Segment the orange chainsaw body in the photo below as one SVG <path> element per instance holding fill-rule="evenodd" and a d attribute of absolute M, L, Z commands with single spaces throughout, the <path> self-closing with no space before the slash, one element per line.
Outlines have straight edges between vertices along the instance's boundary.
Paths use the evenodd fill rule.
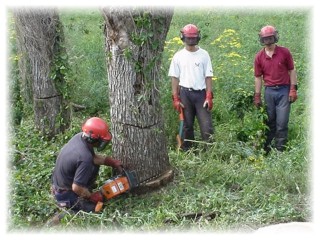
<path fill-rule="evenodd" d="M 127 177 L 125 176 L 119 176 L 112 179 L 107 180 L 103 185 L 101 188 L 101 191 L 104 197 L 108 200 L 117 196 L 118 195 L 128 191 L 129 189 L 130 191 L 130 185 Z"/>

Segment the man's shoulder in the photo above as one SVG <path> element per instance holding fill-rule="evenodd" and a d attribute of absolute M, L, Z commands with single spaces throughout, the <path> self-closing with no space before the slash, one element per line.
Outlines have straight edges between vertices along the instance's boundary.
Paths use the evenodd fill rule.
<path fill-rule="evenodd" d="M 75 134 L 69 141 L 67 145 L 75 146 L 80 145 L 82 145 L 84 141 L 82 138 L 82 132 L 78 132 L 80 133 Z"/>
<path fill-rule="evenodd" d="M 185 53 L 187 50 L 184 48 L 182 48 L 178 50 L 177 51 L 175 54 L 175 55 L 179 55 Z"/>
<path fill-rule="evenodd" d="M 276 51 L 287 53 L 291 53 L 290 52 L 289 48 L 282 46 L 277 45 L 276 47 Z"/>
<path fill-rule="evenodd" d="M 90 151 L 85 141 L 82 137 L 82 132 L 75 134 L 68 142 L 68 143 L 64 145 L 63 150 L 64 153 L 76 152 L 76 153 L 80 154 L 80 155 Z"/>
<path fill-rule="evenodd" d="M 287 47 L 279 45 L 276 45 L 276 48 L 281 50 L 285 50 L 288 51 L 289 49 Z"/>
<path fill-rule="evenodd" d="M 260 49 L 256 54 L 255 57 L 256 61 L 258 59 L 260 59 L 260 58 L 265 56 L 265 48 Z"/>
<path fill-rule="evenodd" d="M 263 54 L 265 52 L 265 48 L 264 47 L 260 49 L 256 54 L 257 56 Z"/>
<path fill-rule="evenodd" d="M 198 49 L 198 51 L 196 52 L 208 54 L 208 51 L 204 49 L 199 46 Z"/>

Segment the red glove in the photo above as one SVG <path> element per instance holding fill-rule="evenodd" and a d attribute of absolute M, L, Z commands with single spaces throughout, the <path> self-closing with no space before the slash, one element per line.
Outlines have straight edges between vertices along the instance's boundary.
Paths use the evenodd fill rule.
<path fill-rule="evenodd" d="M 181 107 L 184 108 L 183 104 L 182 104 L 179 96 L 177 95 L 172 95 L 173 105 L 175 109 L 179 112 L 180 112 Z"/>
<path fill-rule="evenodd" d="M 117 170 L 120 174 L 123 170 L 123 167 L 121 162 L 118 160 L 114 159 L 110 157 L 106 157 L 104 161 L 104 165 L 113 167 L 113 168 L 117 169 Z"/>
<path fill-rule="evenodd" d="M 102 202 L 103 202 L 103 197 L 100 191 L 96 191 L 98 192 L 93 192 L 90 197 L 89 200 L 95 203 Z"/>
<path fill-rule="evenodd" d="M 206 109 L 210 111 L 211 109 L 212 111 L 213 105 L 213 95 L 212 91 L 206 91 L 206 97 L 205 101 L 203 105 L 204 108 L 208 108 Z"/>
<path fill-rule="evenodd" d="M 255 93 L 254 96 L 254 104 L 256 107 L 260 107 L 262 104 L 261 97 L 261 93 Z"/>
<path fill-rule="evenodd" d="M 297 85 L 291 85 L 290 88 L 289 97 L 289 101 L 292 103 L 296 101 L 298 97 L 297 94 Z"/>

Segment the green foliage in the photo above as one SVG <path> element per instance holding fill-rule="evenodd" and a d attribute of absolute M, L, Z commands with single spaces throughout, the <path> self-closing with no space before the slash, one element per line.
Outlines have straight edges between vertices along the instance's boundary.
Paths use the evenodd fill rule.
<path fill-rule="evenodd" d="M 248 109 L 252 109 L 253 105 L 252 106 L 253 98 L 253 92 L 251 91 L 245 91 L 244 89 L 240 88 L 239 88 L 232 91 L 232 94 L 230 98 L 230 105 L 229 109 L 236 112 L 238 119 L 239 117 L 242 121 L 246 112 L 250 110 Z"/>
<path fill-rule="evenodd" d="M 231 130 L 234 130 L 236 132 L 237 140 L 244 142 L 251 142 L 255 148 L 261 149 L 265 140 L 265 133 L 267 129 L 266 123 L 267 119 L 267 115 L 265 106 L 258 109 L 253 105 L 253 91 L 246 91 L 242 88 L 238 88 L 233 90 L 230 97 L 229 106 L 230 111 L 236 112 L 236 119 L 241 120 L 240 124 L 236 124 L 231 126 Z"/>
<path fill-rule="evenodd" d="M 70 93 L 70 98 L 72 102 L 85 106 L 86 110 L 89 115 L 100 114 L 107 111 L 109 105 L 108 100 L 108 86 L 106 66 L 106 58 L 104 50 L 103 19 L 98 9 L 92 10 L 77 10 L 69 11 L 65 10 L 61 12 L 60 17 L 64 27 L 65 40 L 65 44 L 69 61 L 69 65 L 72 70 L 72 79 L 68 82 L 72 90 Z"/>
<path fill-rule="evenodd" d="M 14 125 L 19 125 L 24 115 L 23 111 L 24 111 L 23 101 L 21 95 L 21 89 L 19 81 L 19 71 L 18 62 L 20 58 L 20 57 L 17 52 L 16 39 L 16 35 L 13 24 L 12 23 L 9 27 L 9 50 L 10 54 L 9 63 L 10 68 L 9 69 L 9 74 L 11 81 L 9 82 L 10 102 L 10 108 L 12 109 L 10 118 Z M 12 16 L 9 16 L 9 18 L 12 22 Z"/>
<path fill-rule="evenodd" d="M 146 11 L 141 14 L 142 15 L 136 14 L 138 15 L 134 16 L 134 20 L 135 26 L 141 31 L 137 32 L 133 32 L 131 36 L 131 39 L 134 44 L 138 46 L 139 46 L 145 45 L 148 41 L 148 40 L 153 37 L 152 25 L 151 20 L 151 16 L 149 12 Z"/>
<path fill-rule="evenodd" d="M 142 195 L 125 195 L 107 202 L 102 214 L 92 214 L 80 212 L 75 215 L 67 212 L 60 225 L 52 229 L 44 228 L 45 223 L 57 209 L 49 192 L 50 178 L 56 157 L 60 149 L 80 128 L 81 124 L 86 117 L 95 113 L 104 117 L 108 114 L 107 85 L 103 44 L 103 36 L 101 28 L 103 20 L 98 11 L 76 12 L 64 12 L 61 18 L 65 28 L 66 46 L 71 67 L 75 77 L 70 95 L 71 101 L 89 106 L 89 112 L 74 113 L 71 126 L 65 134 L 60 134 L 50 141 L 41 138 L 34 128 L 30 116 L 23 117 L 19 128 L 12 129 L 10 147 L 10 216 L 9 231 L 34 228 L 49 231 L 85 231 L 95 229 L 101 231 L 161 231 L 180 230 L 221 231 L 236 230 L 249 231 L 265 224 L 293 221 L 308 221 L 311 217 L 310 180 L 309 171 L 311 162 L 309 153 L 310 137 L 309 129 L 310 119 L 309 95 L 307 90 L 309 86 L 310 58 L 307 46 L 309 35 L 307 24 L 309 12 L 301 10 L 261 11 L 245 11 L 210 9 L 193 9 L 176 10 L 168 35 L 162 60 L 160 93 L 165 123 L 164 131 L 167 137 L 170 162 L 175 171 L 174 180 L 162 189 Z M 214 71 L 214 108 L 212 112 L 215 128 L 214 143 L 206 144 L 199 139 L 198 126 L 196 132 L 199 149 L 206 145 L 207 151 L 198 151 L 180 152 L 176 151 L 176 136 L 179 124 L 178 113 L 173 110 L 171 96 L 171 83 L 167 73 L 172 55 L 183 46 L 179 34 L 180 28 L 189 23 L 194 23 L 200 26 L 202 37 L 199 45 L 208 51 L 212 59 Z M 253 61 L 254 55 L 261 48 L 256 35 L 264 24 L 274 24 L 280 32 L 280 44 L 290 48 L 293 54 L 298 72 L 299 88 L 299 100 L 292 105 L 289 126 L 289 136 L 288 151 L 281 153 L 273 150 L 266 156 L 262 154 L 261 147 L 264 140 L 265 120 L 265 108 L 257 109 L 253 107 L 252 100 L 254 88 Z M 111 174 L 110 168 L 103 168 L 99 175 L 98 184 L 102 184 Z M 187 217 L 186 213 L 201 213 L 205 214 L 199 218 Z M 203 216 L 210 213 L 214 213 L 214 217 L 209 218 Z M 111 150 L 107 149 L 104 153 L 111 154 Z"/>

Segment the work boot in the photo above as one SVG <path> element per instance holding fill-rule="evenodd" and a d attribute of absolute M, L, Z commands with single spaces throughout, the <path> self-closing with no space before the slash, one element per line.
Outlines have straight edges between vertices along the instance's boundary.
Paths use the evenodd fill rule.
<path fill-rule="evenodd" d="M 282 152 L 285 151 L 286 147 L 286 142 L 287 142 L 286 138 L 276 138 L 275 141 L 275 147 L 278 151 Z"/>

